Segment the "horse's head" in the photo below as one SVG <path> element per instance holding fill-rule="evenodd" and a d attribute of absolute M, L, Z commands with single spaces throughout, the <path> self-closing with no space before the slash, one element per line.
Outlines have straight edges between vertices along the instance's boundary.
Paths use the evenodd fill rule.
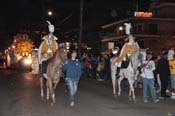
<path fill-rule="evenodd" d="M 141 49 L 139 53 L 139 54 L 138 58 L 140 62 L 147 60 L 146 59 L 146 49 Z"/>
<path fill-rule="evenodd" d="M 65 45 L 66 44 L 60 44 L 56 53 L 57 55 L 56 54 L 56 59 L 59 60 L 60 58 L 61 63 L 64 64 L 66 63 L 68 59 L 67 55 L 67 51 Z"/>

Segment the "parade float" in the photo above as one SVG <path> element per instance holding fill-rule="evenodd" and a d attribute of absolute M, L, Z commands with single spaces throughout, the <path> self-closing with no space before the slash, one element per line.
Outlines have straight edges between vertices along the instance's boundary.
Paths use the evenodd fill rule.
<path fill-rule="evenodd" d="M 27 68 L 31 67 L 32 61 L 32 56 L 33 48 L 34 46 L 32 41 L 27 34 L 17 34 L 13 39 L 13 43 L 11 45 L 6 51 L 7 66 L 13 68 L 25 68 L 23 67 Z"/>

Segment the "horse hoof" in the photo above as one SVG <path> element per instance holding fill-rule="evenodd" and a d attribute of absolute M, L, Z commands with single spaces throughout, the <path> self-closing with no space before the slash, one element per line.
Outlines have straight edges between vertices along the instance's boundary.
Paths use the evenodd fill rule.
<path fill-rule="evenodd" d="M 48 95 L 46 99 L 49 100 L 49 96 Z"/>
<path fill-rule="evenodd" d="M 56 100 L 54 98 L 53 101 L 54 105 L 56 102 Z"/>
<path fill-rule="evenodd" d="M 136 103 L 136 99 L 133 99 L 134 103 Z"/>
<path fill-rule="evenodd" d="M 132 98 L 131 97 L 128 98 L 130 102 L 131 100 L 132 102 Z"/>
<path fill-rule="evenodd" d="M 118 92 L 118 96 L 121 96 L 120 92 L 119 94 Z"/>
<path fill-rule="evenodd" d="M 67 93 L 68 93 L 68 90 L 66 88 L 64 92 Z"/>
<path fill-rule="evenodd" d="M 114 98 L 117 98 L 117 96 L 118 95 L 114 94 Z"/>
<path fill-rule="evenodd" d="M 157 90 L 157 93 L 160 93 L 160 90 Z"/>
<path fill-rule="evenodd" d="M 41 100 L 44 100 L 44 96 L 41 96 Z"/>
<path fill-rule="evenodd" d="M 54 106 L 54 103 L 53 102 L 49 105 Z"/>

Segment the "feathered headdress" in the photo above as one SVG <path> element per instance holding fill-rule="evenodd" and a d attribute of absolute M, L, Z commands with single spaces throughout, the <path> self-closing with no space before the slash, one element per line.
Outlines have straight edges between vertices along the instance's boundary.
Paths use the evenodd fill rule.
<path fill-rule="evenodd" d="M 52 25 L 50 21 L 46 21 L 48 24 L 49 31 L 52 30 L 54 31 L 54 25 Z"/>

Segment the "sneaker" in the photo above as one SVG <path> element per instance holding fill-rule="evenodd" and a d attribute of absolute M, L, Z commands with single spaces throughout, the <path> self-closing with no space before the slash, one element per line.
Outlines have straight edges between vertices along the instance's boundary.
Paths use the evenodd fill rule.
<path fill-rule="evenodd" d="M 70 105 L 72 107 L 76 104 L 73 102 L 71 102 Z"/>
<path fill-rule="evenodd" d="M 164 100 L 166 98 L 164 97 L 159 97 L 159 99 Z"/>
<path fill-rule="evenodd" d="M 165 96 L 166 98 L 170 98 L 170 96 L 168 95 Z"/>
<path fill-rule="evenodd" d="M 155 104 L 159 102 L 161 100 L 157 99 L 154 101 Z"/>
<path fill-rule="evenodd" d="M 144 100 L 144 103 L 148 103 L 148 100 Z"/>

